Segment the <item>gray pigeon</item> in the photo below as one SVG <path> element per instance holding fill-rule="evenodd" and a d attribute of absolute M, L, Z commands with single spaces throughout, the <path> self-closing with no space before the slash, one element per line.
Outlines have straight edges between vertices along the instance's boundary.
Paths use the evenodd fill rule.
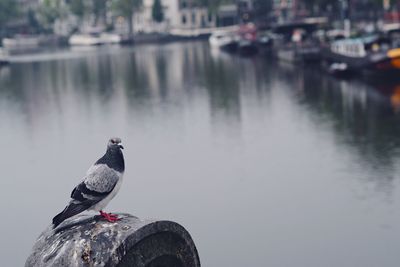
<path fill-rule="evenodd" d="M 105 155 L 98 160 L 90 167 L 81 183 L 75 187 L 71 194 L 71 200 L 64 210 L 53 218 L 53 227 L 55 228 L 65 220 L 86 210 L 92 210 L 99 211 L 101 216 L 110 222 L 114 222 L 118 220 L 117 216 L 113 214 L 102 212 L 103 208 L 110 202 L 112 198 L 116 195 L 120 188 L 125 167 L 123 154 L 121 149 L 123 149 L 120 138 L 111 138 L 108 143 Z"/>

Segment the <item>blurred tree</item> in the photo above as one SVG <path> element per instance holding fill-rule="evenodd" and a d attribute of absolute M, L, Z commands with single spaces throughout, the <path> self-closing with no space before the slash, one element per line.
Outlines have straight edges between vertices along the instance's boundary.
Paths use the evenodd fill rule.
<path fill-rule="evenodd" d="M 107 5 L 108 0 L 92 0 L 92 10 L 94 17 L 94 25 L 98 25 L 97 24 L 100 18 L 104 24 L 106 23 L 106 19 Z"/>
<path fill-rule="evenodd" d="M 79 29 L 83 23 L 84 18 L 87 13 L 88 9 L 89 9 L 88 6 L 87 0 L 67 0 L 66 2 L 70 12 L 71 13 L 77 18 L 77 23 L 74 25 L 73 32 L 79 31 Z"/>
<path fill-rule="evenodd" d="M 72 13 L 77 16 L 79 20 L 82 20 L 86 12 L 87 8 L 85 4 L 84 0 L 70 0 L 69 3 L 69 8 Z"/>
<path fill-rule="evenodd" d="M 29 8 L 27 12 L 28 23 L 35 33 L 43 31 L 43 30 L 42 26 L 38 20 L 36 13 L 33 9 Z"/>
<path fill-rule="evenodd" d="M 133 33 L 133 16 L 136 11 L 141 8 L 142 4 L 142 0 L 113 0 L 112 4 L 112 8 L 116 15 L 124 16 L 127 20 L 129 29 L 129 34 L 132 35 Z"/>
<path fill-rule="evenodd" d="M 43 0 L 39 6 L 37 10 L 37 16 L 38 20 L 42 27 L 46 32 L 50 32 L 52 31 L 52 27 L 55 21 L 63 14 L 62 1 L 60 0 Z"/>
<path fill-rule="evenodd" d="M 164 17 L 163 8 L 161 4 L 161 0 L 154 0 L 154 3 L 152 9 L 152 17 L 154 21 L 158 22 L 162 22 L 164 19 Z"/>
<path fill-rule="evenodd" d="M 5 31 L 6 25 L 8 22 L 18 14 L 18 10 L 16 1 L 14 0 L 0 0 L 0 34 Z"/>

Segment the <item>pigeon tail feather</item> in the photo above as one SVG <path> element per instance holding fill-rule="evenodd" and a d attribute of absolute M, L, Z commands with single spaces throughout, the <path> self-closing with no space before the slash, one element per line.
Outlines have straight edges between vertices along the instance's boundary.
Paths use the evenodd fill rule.
<path fill-rule="evenodd" d="M 78 204 L 70 203 L 65 209 L 54 217 L 52 221 L 53 223 L 53 229 L 55 228 L 65 220 L 84 211 L 88 208 L 88 206 L 80 203 L 81 204 Z"/>

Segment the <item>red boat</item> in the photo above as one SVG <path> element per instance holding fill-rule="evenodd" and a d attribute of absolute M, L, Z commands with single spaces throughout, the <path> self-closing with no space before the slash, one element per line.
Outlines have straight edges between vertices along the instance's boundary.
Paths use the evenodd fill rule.
<path fill-rule="evenodd" d="M 248 23 L 246 24 L 241 25 L 238 31 L 239 38 L 238 45 L 238 52 L 243 55 L 250 55 L 255 54 L 258 52 L 257 39 L 257 29 L 254 23 Z"/>

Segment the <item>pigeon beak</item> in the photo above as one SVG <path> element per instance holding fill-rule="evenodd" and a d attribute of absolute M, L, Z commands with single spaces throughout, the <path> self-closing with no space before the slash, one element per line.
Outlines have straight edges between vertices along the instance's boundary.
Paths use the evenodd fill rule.
<path fill-rule="evenodd" d="M 119 145 L 119 148 L 123 149 L 125 148 L 121 145 Z"/>

